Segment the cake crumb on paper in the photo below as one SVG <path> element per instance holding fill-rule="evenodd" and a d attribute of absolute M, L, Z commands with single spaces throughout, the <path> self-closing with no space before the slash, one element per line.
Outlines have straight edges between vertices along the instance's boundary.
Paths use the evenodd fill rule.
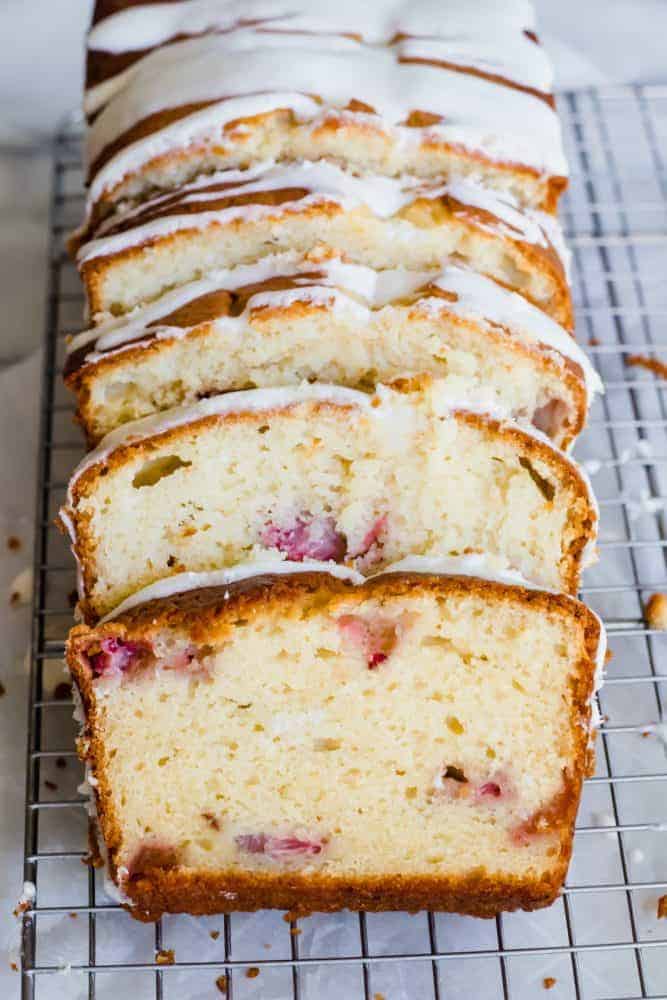
<path fill-rule="evenodd" d="M 175 962 L 175 953 L 174 949 L 162 949 L 156 953 L 156 963 L 159 965 L 173 965 Z"/>
<path fill-rule="evenodd" d="M 213 940 L 217 940 L 220 936 L 220 931 L 218 930 L 211 930 L 209 933 L 210 938 Z"/>
<path fill-rule="evenodd" d="M 33 573 L 32 568 L 28 566 L 16 575 L 9 588 L 9 602 L 12 607 L 18 607 L 30 604 L 33 587 Z"/>
<path fill-rule="evenodd" d="M 556 978 L 552 977 L 545 977 L 543 980 L 543 986 L 545 990 L 551 989 L 555 986 L 557 982 Z"/>
<path fill-rule="evenodd" d="M 663 631 L 667 630 L 667 594 L 658 592 L 651 595 L 645 607 L 645 615 L 647 623 L 650 628 Z"/>
<path fill-rule="evenodd" d="M 15 552 L 21 550 L 22 544 L 20 538 L 14 535 L 10 535 L 7 539 L 7 547 L 9 551 Z"/>
<path fill-rule="evenodd" d="M 258 977 L 260 973 L 260 969 L 257 967 L 249 967 L 246 971 L 246 978 L 253 979 Z"/>
<path fill-rule="evenodd" d="M 667 895 L 663 895 L 658 899 L 657 906 L 657 919 L 667 919 Z"/>
<path fill-rule="evenodd" d="M 218 990 L 221 994 L 226 995 L 228 991 L 227 984 L 227 976 L 224 972 L 222 975 L 217 978 L 215 984 Z"/>

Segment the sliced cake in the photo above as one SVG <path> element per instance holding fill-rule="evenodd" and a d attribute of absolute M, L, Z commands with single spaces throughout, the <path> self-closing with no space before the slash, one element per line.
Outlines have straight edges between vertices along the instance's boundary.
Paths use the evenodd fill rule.
<path fill-rule="evenodd" d="M 430 271 L 377 271 L 324 254 L 282 254 L 225 271 L 217 271 L 160 297 L 153 304 L 74 336 L 69 345 L 64 377 L 78 400 L 77 416 L 91 444 L 127 421 L 220 392 L 316 380 L 363 388 L 423 373 L 445 380 L 462 396 L 487 386 L 489 402 L 518 419 L 530 421 L 561 446 L 568 446 L 582 428 L 592 396 L 602 387 L 598 376 L 570 334 L 524 298 L 489 279 L 453 264 Z"/>
<path fill-rule="evenodd" d="M 159 195 L 100 224 L 91 240 L 79 248 L 77 261 L 86 289 L 90 314 L 96 319 L 98 313 L 121 314 L 173 287 L 202 276 L 213 268 L 237 266 L 282 251 L 310 252 L 321 242 L 354 262 L 377 268 L 407 267 L 414 270 L 440 266 L 443 259 L 452 254 L 487 275 L 520 292 L 568 328 L 572 325 L 571 301 L 566 276 L 566 253 L 559 224 L 549 213 L 520 208 L 510 195 L 500 196 L 471 181 L 425 182 L 413 177 L 356 176 L 331 163 L 307 161 L 292 165 L 260 164 L 244 171 L 230 170 L 199 179 L 171 194 Z"/>
<path fill-rule="evenodd" d="M 165 4 L 97 3 L 97 23 L 90 34 L 85 106 L 91 122 L 87 142 L 88 177 L 91 184 L 88 217 L 94 224 L 119 202 L 140 199 L 156 189 L 174 189 L 200 174 L 270 159 L 293 161 L 329 158 L 358 170 L 393 176 L 408 173 L 441 178 L 473 177 L 532 206 L 553 210 L 566 181 L 567 168 L 552 93 L 552 69 L 534 34 L 533 8 L 522 0 L 502 4 L 461 0 L 437 6 L 427 0 L 381 0 L 375 3 L 284 2 L 195 0 Z"/>
<path fill-rule="evenodd" d="M 537 431 L 497 419 L 468 401 L 450 399 L 440 383 L 426 384 L 399 392 L 381 388 L 375 396 L 336 386 L 317 385 L 230 393 L 125 425 L 108 435 L 74 472 L 60 519 L 70 534 L 80 568 L 82 613 L 92 622 L 142 586 L 186 570 L 208 570 L 237 564 L 253 557 L 332 560 L 368 573 L 409 555 L 449 555 L 483 550 L 502 557 L 514 568 L 545 586 L 575 592 L 582 564 L 591 557 L 598 515 L 589 486 L 579 468 Z"/>
<path fill-rule="evenodd" d="M 79 745 L 93 791 L 101 853 L 106 860 L 112 893 L 140 920 L 154 920 L 167 911 L 203 914 L 271 907 L 294 911 L 428 909 L 487 916 L 518 908 L 531 909 L 552 903 L 566 876 L 582 780 L 591 767 L 591 700 L 604 657 L 604 636 L 598 619 L 577 600 L 516 585 L 516 576 L 482 579 L 483 559 L 406 565 L 367 581 L 339 567 L 333 576 L 325 566 L 282 565 L 280 576 L 261 563 L 233 572 L 177 577 L 136 596 L 118 616 L 95 628 L 75 627 L 67 644 L 67 661 L 81 699 L 83 725 Z"/>

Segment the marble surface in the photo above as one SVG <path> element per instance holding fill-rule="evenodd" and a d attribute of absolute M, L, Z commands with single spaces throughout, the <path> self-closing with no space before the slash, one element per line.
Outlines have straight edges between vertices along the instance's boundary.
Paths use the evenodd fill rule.
<path fill-rule="evenodd" d="M 0 37 L 6 40 L 0 65 L 0 289 L 3 304 L 0 346 L 0 525 L 0 628 L 3 638 L 0 681 L 6 693 L 0 699 L 0 978 L 0 996 L 11 1000 L 18 995 L 18 976 L 9 965 L 17 959 L 18 925 L 10 913 L 20 892 L 21 872 L 26 700 L 26 675 L 23 663 L 28 643 L 30 618 L 28 606 L 9 606 L 15 577 L 30 564 L 38 394 L 38 357 L 35 352 L 42 336 L 49 190 L 49 138 L 61 118 L 78 103 L 82 73 L 82 37 L 91 4 L 86 0 L 5 0 L 0 5 Z M 658 0 L 589 0 L 585 5 L 569 0 L 539 0 L 542 35 L 556 62 L 561 87 L 642 80 L 665 81 L 664 39 L 667 35 L 667 4 Z M 10 551 L 7 541 L 11 535 L 20 539 L 20 549 Z"/>

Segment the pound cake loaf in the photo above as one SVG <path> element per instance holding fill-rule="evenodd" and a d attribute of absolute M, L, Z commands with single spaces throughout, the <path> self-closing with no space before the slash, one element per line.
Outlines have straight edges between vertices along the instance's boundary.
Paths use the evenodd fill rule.
<path fill-rule="evenodd" d="M 553 210 L 566 182 L 567 169 L 553 96 L 551 66 L 535 36 L 532 8 L 524 0 L 494 1 L 379 0 L 371 4 L 322 0 L 246 0 L 188 0 L 178 3 L 97 3 L 96 22 L 89 35 L 85 108 L 91 122 L 87 136 L 88 220 L 94 224 L 120 202 L 137 201 L 156 190 L 172 190 L 200 174 L 270 159 L 289 162 L 327 158 L 361 171 L 396 177 L 405 173 L 441 179 L 472 177 L 531 206 Z"/>
<path fill-rule="evenodd" d="M 543 907 L 555 899 L 567 871 L 582 780 L 591 768 L 591 700 L 604 657 L 604 635 L 596 616 L 575 599 L 517 585 L 515 577 L 481 579 L 482 559 L 403 565 L 367 581 L 339 567 L 334 576 L 324 564 L 246 567 L 240 571 L 179 577 L 135 597 L 130 607 L 97 628 L 75 627 L 67 645 L 67 661 L 80 696 L 83 722 L 78 748 L 89 774 L 101 855 L 106 859 L 110 890 L 139 920 L 155 920 L 167 911 L 205 914 L 272 907 L 293 911 L 432 909 L 490 917 L 503 910 Z"/>
<path fill-rule="evenodd" d="M 589 485 L 580 469 L 541 434 L 475 409 L 474 402 L 449 399 L 440 384 L 425 382 L 396 391 L 380 387 L 375 396 L 337 386 L 318 385 L 229 393 L 121 426 L 84 459 L 72 477 L 60 520 L 69 533 L 80 568 L 80 608 L 87 621 L 95 621 L 138 588 L 175 573 L 221 568 L 266 555 L 294 560 L 312 558 L 348 564 L 365 574 L 409 555 L 455 555 L 479 550 L 503 557 L 509 565 L 544 586 L 576 592 L 581 568 L 591 557 L 598 515 Z"/>
<path fill-rule="evenodd" d="M 443 380 L 463 396 L 486 387 L 491 404 L 507 411 L 510 416 L 533 423 L 561 447 L 568 447 L 583 426 L 591 399 L 602 388 L 598 375 L 571 335 L 526 299 L 483 276 L 454 264 L 423 272 L 398 269 L 378 272 L 363 266 L 347 264 L 334 254 L 276 255 L 226 271 L 217 271 L 165 294 L 151 304 L 74 336 L 69 344 L 64 378 L 78 401 L 77 417 L 91 446 L 122 423 L 221 392 L 292 384 L 314 380 L 363 388 L 425 373 Z"/>
<path fill-rule="evenodd" d="M 264 162 L 242 171 L 231 169 L 198 179 L 172 193 L 155 196 L 102 222 L 78 251 L 77 262 L 85 286 L 90 314 L 121 314 L 175 286 L 205 275 L 210 269 L 254 262 L 268 255 L 283 251 L 310 252 L 321 242 L 353 262 L 376 268 L 408 267 L 413 270 L 439 266 L 446 256 L 456 253 L 462 262 L 522 293 L 567 328 L 572 328 L 572 310 L 567 278 L 567 254 L 558 222 L 546 212 L 521 208 L 511 196 L 495 193 L 470 180 L 422 181 L 415 177 L 388 178 L 355 175 L 330 162 L 305 161 L 289 165 Z"/>

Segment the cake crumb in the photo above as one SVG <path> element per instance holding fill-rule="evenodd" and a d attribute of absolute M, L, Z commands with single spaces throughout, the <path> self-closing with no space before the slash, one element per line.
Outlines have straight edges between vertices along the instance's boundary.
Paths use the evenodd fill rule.
<path fill-rule="evenodd" d="M 16 962 L 12 961 L 11 963 L 10 961 L 10 967 L 14 972 L 18 972 L 18 966 Z"/>
<path fill-rule="evenodd" d="M 26 880 L 23 885 L 23 890 L 16 907 L 13 912 L 15 917 L 19 917 L 31 908 L 36 899 L 36 887 L 34 883 Z"/>
<path fill-rule="evenodd" d="M 68 914 L 71 919 L 78 919 L 78 914 L 75 912 L 69 912 L 69 914 Z"/>
<path fill-rule="evenodd" d="M 156 963 L 159 965 L 172 965 L 175 961 L 175 953 L 174 949 L 162 949 L 156 953 Z"/>
<path fill-rule="evenodd" d="M 58 789 L 58 785 L 54 782 L 50 780 L 46 779 L 44 783 L 46 788 L 52 791 L 56 791 Z"/>
<path fill-rule="evenodd" d="M 19 551 L 22 546 L 21 539 L 14 535 L 10 535 L 7 539 L 7 547 L 9 551 Z"/>
<path fill-rule="evenodd" d="M 599 346 L 600 342 L 600 341 L 596 336 L 592 335 L 589 338 L 589 345 L 594 346 Z"/>
<path fill-rule="evenodd" d="M 661 378 L 667 378 L 667 363 L 663 362 L 656 358 L 640 354 L 626 355 L 625 362 L 626 366 L 633 367 L 641 367 L 651 372 Z"/>
<path fill-rule="evenodd" d="M 53 698 L 56 700 L 66 700 L 70 698 L 71 694 L 71 685 L 66 682 L 60 682 L 55 686 L 53 693 Z"/>
<path fill-rule="evenodd" d="M 374 1000 L 385 1000 L 385 998 L 384 994 L 380 993 L 375 993 L 373 999 Z"/>
<path fill-rule="evenodd" d="M 645 607 L 645 615 L 647 623 L 650 628 L 662 631 L 667 631 L 667 594 L 660 592 L 651 595 Z"/>
<path fill-rule="evenodd" d="M 3 697 L 6 693 L 6 689 L 4 685 L 0 681 L 0 697 Z"/>
<path fill-rule="evenodd" d="M 292 927 L 294 928 L 290 928 L 290 935 L 293 936 L 298 936 L 302 934 L 302 929 L 297 927 Z"/>
<path fill-rule="evenodd" d="M 258 977 L 260 973 L 260 969 L 257 967 L 249 967 L 246 971 L 246 978 L 253 979 Z"/>
<path fill-rule="evenodd" d="M 217 978 L 215 984 L 218 990 L 221 994 L 226 995 L 228 991 L 227 984 L 227 975 L 228 974 L 224 973 Z"/>
<path fill-rule="evenodd" d="M 15 577 L 10 586 L 9 590 L 10 596 L 9 600 L 10 606 L 15 607 L 24 606 L 30 603 L 33 587 L 33 572 L 31 567 L 27 567 Z"/>
<path fill-rule="evenodd" d="M 209 932 L 209 935 L 212 940 L 217 940 L 220 936 L 220 931 L 218 930 L 213 930 Z"/>
<path fill-rule="evenodd" d="M 68 604 L 72 609 L 77 605 L 78 599 L 78 593 L 76 589 L 74 589 L 69 592 L 67 596 Z"/>
<path fill-rule="evenodd" d="M 663 895 L 658 899 L 657 906 L 657 919 L 667 919 L 667 895 Z"/>
<path fill-rule="evenodd" d="M 546 990 L 552 989 L 556 984 L 557 980 L 553 977 L 545 977 L 543 980 L 543 985 Z"/>
<path fill-rule="evenodd" d="M 67 765 L 66 759 L 62 757 L 58 757 L 55 762 L 55 766 L 59 769 L 66 769 Z"/>

